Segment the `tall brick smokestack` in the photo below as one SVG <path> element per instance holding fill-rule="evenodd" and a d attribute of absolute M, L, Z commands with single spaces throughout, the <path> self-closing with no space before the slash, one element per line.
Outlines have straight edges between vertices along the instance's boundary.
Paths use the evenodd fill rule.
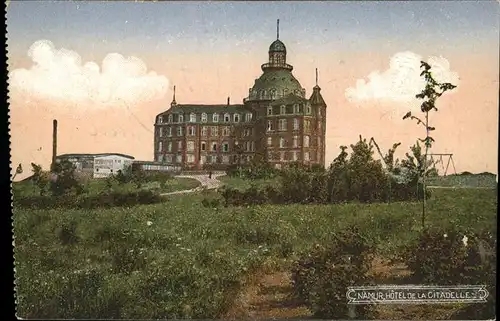
<path fill-rule="evenodd" d="M 53 135 L 52 154 L 52 162 L 51 166 L 52 170 L 53 170 L 56 163 L 57 149 L 57 121 L 55 118 L 53 121 Z"/>

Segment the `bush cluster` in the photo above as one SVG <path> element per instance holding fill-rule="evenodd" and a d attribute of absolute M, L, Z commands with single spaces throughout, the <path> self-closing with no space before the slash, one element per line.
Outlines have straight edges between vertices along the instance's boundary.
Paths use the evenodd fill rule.
<path fill-rule="evenodd" d="M 124 206 L 132 206 L 142 204 L 152 204 L 161 202 L 161 198 L 158 193 L 155 193 L 149 190 L 141 190 L 137 191 L 123 192 L 114 191 L 108 192 L 108 191 L 95 195 L 86 195 L 84 194 L 70 197 L 66 196 L 41 196 L 37 195 L 23 196 L 18 196 L 13 198 L 13 203 L 15 207 L 24 208 L 42 209 L 65 208 L 82 208 L 87 209 L 104 208 Z"/>
<path fill-rule="evenodd" d="M 275 168 L 269 163 L 264 160 L 260 159 L 254 159 L 250 163 L 242 164 L 234 164 L 229 166 L 226 170 L 226 174 L 231 177 L 237 177 L 255 180 L 260 179 L 268 179 L 273 178 L 279 175 L 279 170 Z"/>
<path fill-rule="evenodd" d="M 141 188 L 143 184 L 148 182 L 155 181 L 159 182 L 162 188 L 164 188 L 168 180 L 172 179 L 173 177 L 170 173 L 164 172 L 146 172 L 141 170 L 135 169 L 129 166 L 122 171 L 118 171 L 116 175 L 112 176 L 109 180 L 111 181 L 114 180 L 121 184 L 134 183 L 137 188 Z"/>
<path fill-rule="evenodd" d="M 412 273 L 411 282 L 418 284 L 445 285 L 486 285 L 489 295 L 487 303 L 480 309 L 474 303 L 455 314 L 458 319 L 492 319 L 495 315 L 496 289 L 496 231 L 485 231 L 477 233 L 455 228 L 448 229 L 438 228 L 433 228 L 424 231 L 416 242 L 406 247 L 403 251 L 403 258 Z"/>
<path fill-rule="evenodd" d="M 244 191 L 229 188 L 223 189 L 221 193 L 225 204 L 236 206 L 255 205 L 267 203 L 280 204 L 300 203 L 305 204 L 339 203 L 356 201 L 364 203 L 399 201 L 415 201 L 422 198 L 423 192 L 423 185 L 419 183 L 420 170 L 421 165 L 415 164 L 415 156 L 410 156 L 400 167 L 396 167 L 392 164 L 385 169 L 381 162 L 373 158 L 372 145 L 368 144 L 364 138 L 354 145 L 351 145 L 352 152 L 350 158 L 346 151 L 347 147 L 342 146 L 340 154 L 327 169 L 317 165 L 309 166 L 294 163 L 276 172 L 280 179 L 277 187 L 267 187 L 260 190 L 254 186 Z M 413 146 L 412 151 L 420 159 L 420 148 Z M 431 193 L 427 189 L 426 196 L 430 199 Z"/>
<path fill-rule="evenodd" d="M 349 306 L 347 302 L 346 293 L 349 286 L 373 285 L 373 280 L 369 274 L 373 253 L 373 248 L 362 236 L 356 228 L 350 228 L 338 235 L 326 246 L 318 245 L 296 261 L 292 270 L 292 281 L 295 297 L 312 311 L 316 318 L 341 319 L 352 318 L 369 319 L 373 312 L 371 306 L 365 305 Z"/>
<path fill-rule="evenodd" d="M 265 204 L 269 203 L 278 204 L 283 203 L 283 199 L 282 195 L 280 191 L 270 186 L 267 186 L 263 188 L 259 188 L 253 184 L 251 187 L 243 191 L 238 189 L 224 186 L 218 190 L 223 199 L 224 206 L 245 206 Z"/>

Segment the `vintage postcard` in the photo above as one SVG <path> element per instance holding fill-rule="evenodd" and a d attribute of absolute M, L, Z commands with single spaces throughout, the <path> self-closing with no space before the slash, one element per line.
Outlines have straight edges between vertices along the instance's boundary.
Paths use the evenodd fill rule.
<path fill-rule="evenodd" d="M 487 1 L 327 1 L 323 2 L 157 1 L 6 1 L 8 92 L 15 296 L 16 317 L 23 319 L 203 319 L 238 320 L 296 319 L 361 320 L 483 320 L 495 318 L 496 292 L 499 84 L 499 2 Z"/>

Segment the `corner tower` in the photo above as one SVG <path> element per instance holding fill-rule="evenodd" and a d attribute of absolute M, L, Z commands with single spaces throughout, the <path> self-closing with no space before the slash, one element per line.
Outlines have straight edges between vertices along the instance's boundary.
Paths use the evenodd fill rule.
<path fill-rule="evenodd" d="M 325 163 L 325 159 L 326 147 L 325 143 L 326 135 L 326 111 L 327 105 L 321 94 L 321 89 L 318 84 L 318 70 L 316 67 L 316 82 L 313 88 L 313 93 L 309 99 L 314 117 L 315 121 L 316 129 L 315 135 L 317 136 L 317 141 L 316 145 L 317 159 L 318 163 L 324 165 Z"/>

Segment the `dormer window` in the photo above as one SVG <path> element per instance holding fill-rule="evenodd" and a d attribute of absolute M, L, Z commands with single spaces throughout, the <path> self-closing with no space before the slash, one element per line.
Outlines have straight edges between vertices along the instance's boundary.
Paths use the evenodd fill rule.
<path fill-rule="evenodd" d="M 230 115 L 226 113 L 225 115 L 224 113 L 224 122 L 230 122 Z"/>
<path fill-rule="evenodd" d="M 269 115 L 267 116 L 272 115 L 272 108 L 270 105 L 267 109 L 267 115 Z"/>
<path fill-rule="evenodd" d="M 246 116 L 246 120 L 245 118 L 246 122 L 250 122 L 252 119 L 252 113 L 247 113 Z"/>
<path fill-rule="evenodd" d="M 300 112 L 299 104 L 294 104 L 294 112 L 295 114 L 299 114 Z"/>
<path fill-rule="evenodd" d="M 184 115 L 180 114 L 178 116 L 178 122 L 180 123 L 184 122 L 183 116 Z"/>
<path fill-rule="evenodd" d="M 280 113 L 283 115 L 287 114 L 286 113 L 286 107 L 285 105 L 281 105 L 280 108 Z"/>
<path fill-rule="evenodd" d="M 201 121 L 203 122 L 207 122 L 207 114 L 206 113 L 202 113 L 201 117 Z"/>
<path fill-rule="evenodd" d="M 240 120 L 240 115 L 238 114 L 234 114 L 233 118 L 235 123 L 238 123 Z"/>
<path fill-rule="evenodd" d="M 214 113 L 212 117 L 212 121 L 214 122 L 218 122 L 219 120 L 219 115 Z"/>
<path fill-rule="evenodd" d="M 306 114 L 309 114 L 307 115 L 311 114 L 311 108 L 310 104 L 307 104 L 306 107 Z"/>
<path fill-rule="evenodd" d="M 171 114 L 169 115 L 168 116 L 168 123 L 172 123 L 173 121 L 173 115 Z"/>
<path fill-rule="evenodd" d="M 195 113 L 191 113 L 190 116 L 190 122 L 196 122 L 196 114 Z"/>
<path fill-rule="evenodd" d="M 163 116 L 159 116 L 158 119 L 158 123 L 163 123 Z"/>
<path fill-rule="evenodd" d="M 272 89 L 270 95 L 271 100 L 274 100 L 276 97 L 276 89 Z"/>

